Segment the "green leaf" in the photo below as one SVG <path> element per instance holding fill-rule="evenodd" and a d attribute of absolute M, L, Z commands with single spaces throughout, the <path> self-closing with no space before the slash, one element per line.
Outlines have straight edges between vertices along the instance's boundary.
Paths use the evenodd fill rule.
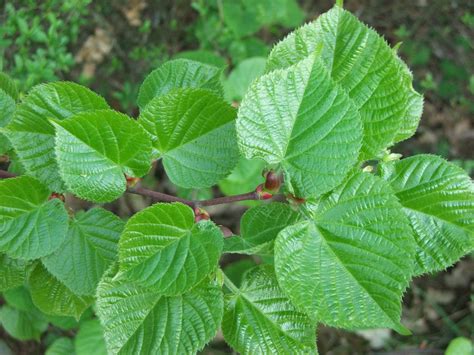
<path fill-rule="evenodd" d="M 93 112 L 80 113 L 66 120 L 53 122 L 56 128 L 56 156 L 59 167 L 60 173 L 69 191 L 81 198 L 96 202 L 109 202 L 115 200 L 126 191 L 126 180 L 124 174 L 136 177 L 141 177 L 147 173 L 151 165 L 151 143 L 146 133 L 137 122 L 123 114 L 110 110 L 98 110 Z"/>
<path fill-rule="evenodd" d="M 139 122 L 151 136 L 156 156 L 160 156 L 163 160 L 164 167 L 171 181 L 178 186 L 189 188 L 202 188 L 212 186 L 229 174 L 236 165 L 238 160 L 238 150 L 236 141 L 234 121 L 236 114 L 235 109 L 209 90 L 203 89 L 188 88 L 174 91 L 151 100 L 139 117 Z"/>
<path fill-rule="evenodd" d="M 30 274 L 29 283 L 33 303 L 43 312 L 51 315 L 72 316 L 78 319 L 81 315 L 93 302 L 95 298 L 88 296 L 79 296 L 75 294 L 46 270 L 46 268 L 39 262 Z"/>
<path fill-rule="evenodd" d="M 35 86 L 29 94 L 17 108 L 14 118 L 6 128 L 6 134 L 26 169 L 28 174 L 36 178 L 47 185 L 51 190 L 61 192 L 65 189 L 55 160 L 54 145 L 54 129 L 48 119 L 62 120 L 78 113 L 99 109 L 109 108 L 104 99 L 90 90 L 77 84 L 69 82 L 56 82 Z"/>
<path fill-rule="evenodd" d="M 263 74 L 265 70 L 266 59 L 262 57 L 253 57 L 245 60 L 238 64 L 225 81 L 224 84 L 224 91 L 226 100 L 231 101 L 241 101 L 250 85 L 255 79 Z"/>
<path fill-rule="evenodd" d="M 403 75 L 405 79 L 406 83 L 405 85 L 411 88 L 408 93 L 407 109 L 405 114 L 402 118 L 401 125 L 393 143 L 400 142 L 409 138 L 414 135 L 417 129 L 422 115 L 423 109 L 423 96 L 415 91 L 412 86 L 413 78 L 412 74 L 409 69 L 407 65 L 398 57 L 397 58 L 399 63 L 401 75 Z"/>
<path fill-rule="evenodd" d="M 4 291 L 13 288 L 17 287 L 23 284 L 26 278 L 27 270 L 27 262 L 23 260 L 19 259 L 13 259 L 4 254 L 0 254 L 0 291 Z"/>
<path fill-rule="evenodd" d="M 265 164 L 262 160 L 256 159 L 249 160 L 242 157 L 240 157 L 236 167 L 232 171 L 230 175 L 218 183 L 220 190 L 226 195 L 233 195 L 246 193 L 255 189 L 259 184 L 263 183 L 265 179 L 263 178 L 262 174 Z"/>
<path fill-rule="evenodd" d="M 280 285 L 296 306 L 321 322 L 333 326 L 349 329 L 388 327 L 406 335 L 407 331 L 400 323 L 401 299 L 404 291 L 412 275 L 415 245 L 407 219 L 403 213 L 402 208 L 386 182 L 379 178 L 366 173 L 355 173 L 331 194 L 321 199 L 312 219 L 300 222 L 281 231 L 275 243 L 275 268 Z"/>
<path fill-rule="evenodd" d="M 240 237 L 232 237 L 225 240 L 227 252 L 249 254 L 257 253 L 262 250 L 269 250 L 273 249 L 273 243 L 280 231 L 286 227 L 293 224 L 299 219 L 299 215 L 287 204 L 273 202 L 273 203 L 256 206 L 246 211 L 242 217 L 240 224 Z M 238 245 L 235 239 L 240 239 Z M 234 244 L 230 247 L 229 242 Z"/>
<path fill-rule="evenodd" d="M 42 259 L 44 265 L 52 275 L 57 278 L 74 293 L 81 295 L 94 295 L 97 285 L 103 274 L 116 258 L 118 240 L 125 223 L 118 217 L 109 211 L 99 208 L 94 208 L 84 213 L 77 213 L 75 220 L 71 220 L 67 239 L 56 252 Z"/>
<path fill-rule="evenodd" d="M 38 311 L 32 301 L 30 293 L 26 287 L 22 286 L 16 288 L 5 291 L 3 296 L 8 305 L 25 312 L 31 312 Z"/>
<path fill-rule="evenodd" d="M 240 149 L 247 158 L 260 157 L 270 164 L 280 164 L 285 173 L 285 183 L 291 192 L 300 197 L 319 195 L 329 191 L 339 184 L 357 160 L 362 138 L 362 128 L 358 111 L 346 94 L 329 76 L 328 71 L 321 60 L 314 55 L 286 69 L 272 72 L 259 78 L 252 84 L 240 106 L 236 126 Z"/>
<path fill-rule="evenodd" d="M 222 0 L 222 12 L 223 20 L 227 28 L 232 31 L 236 38 L 239 38 L 251 35 L 258 31 L 263 25 L 258 17 L 258 13 L 254 2 L 253 6 L 248 6 L 243 0 Z"/>
<path fill-rule="evenodd" d="M 45 315 L 48 322 L 52 324 L 54 326 L 63 330 L 72 330 L 70 329 L 78 328 L 79 324 L 79 323 L 74 317 L 60 316 L 49 315 Z"/>
<path fill-rule="evenodd" d="M 242 354 L 316 354 L 316 323 L 311 320 L 304 314 L 298 311 L 281 290 L 278 284 L 273 270 L 269 266 L 253 268 L 245 274 L 243 283 L 238 293 L 226 296 L 225 308 L 222 328 L 225 340 L 236 350 Z"/>
<path fill-rule="evenodd" d="M 221 231 L 216 225 L 209 221 L 195 223 L 193 210 L 188 206 L 178 203 L 159 203 L 141 211 L 130 218 L 120 239 L 119 248 L 119 254 L 120 270 L 126 273 L 127 277 L 143 285 L 163 294 L 174 295 L 186 292 L 215 270 L 222 251 L 223 244 Z"/>
<path fill-rule="evenodd" d="M 416 261 L 415 274 L 420 274 L 442 270 L 446 268 L 474 249 L 474 186 L 470 178 L 463 169 L 438 157 L 429 155 L 419 155 L 393 163 L 385 165 L 383 171 L 383 177 L 390 183 L 402 205 L 403 210 L 410 220 L 417 246 L 415 257 Z"/>
<path fill-rule="evenodd" d="M 0 106 L 2 109 L 0 112 L 0 127 L 3 127 L 7 125 L 11 120 L 12 119 L 15 112 L 16 105 L 14 99 L 7 94 L 4 90 L 0 89 Z"/>
<path fill-rule="evenodd" d="M 107 351 L 102 327 L 101 326 L 99 320 L 94 319 L 82 323 L 75 339 L 75 355 L 88 355 L 92 354 L 97 355 L 107 355 Z"/>
<path fill-rule="evenodd" d="M 0 89 L 7 93 L 15 102 L 18 98 L 18 92 L 17 87 L 15 83 L 9 76 L 2 72 L 0 72 Z"/>
<path fill-rule="evenodd" d="M 73 342 L 70 338 L 63 337 L 56 339 L 46 350 L 45 355 L 75 355 L 74 350 L 74 346 Z M 90 354 L 94 354 L 96 353 L 92 353 Z"/>
<path fill-rule="evenodd" d="M 0 181 L 0 251 L 14 258 L 29 259 L 35 259 L 49 254 L 55 251 L 65 239 L 67 232 L 67 225 L 68 215 L 63 203 L 58 199 L 48 200 L 50 193 L 46 187 L 31 177 L 23 176 L 21 177 L 7 179 Z"/>
<path fill-rule="evenodd" d="M 214 66 L 201 63 L 196 61 L 185 59 L 178 59 L 169 61 L 153 71 L 147 76 L 140 88 L 137 101 L 139 108 L 144 109 L 149 102 L 154 98 L 158 96 L 165 95 L 173 89 L 182 88 L 203 88 L 211 90 L 220 95 L 222 91 L 220 80 L 222 69 Z"/>
<path fill-rule="evenodd" d="M 355 16 L 336 5 L 332 10 L 321 16 L 315 21 L 304 26 L 292 33 L 286 38 L 275 46 L 270 55 L 267 64 L 267 71 L 292 65 L 305 58 L 314 51 L 322 48 L 321 57 L 333 80 L 341 85 L 350 97 L 360 113 L 364 128 L 364 143 L 362 147 L 362 159 L 372 158 L 394 141 L 400 129 L 405 130 L 403 126 L 406 116 L 417 115 L 421 112 L 409 108 L 409 99 L 413 92 L 411 80 L 407 80 L 409 74 L 405 66 L 400 65 L 398 58 L 382 37 L 359 21 Z"/>
<path fill-rule="evenodd" d="M 9 306 L 3 306 L 0 310 L 0 320 L 1 324 L 8 334 L 17 339 L 22 340 L 35 340 L 39 341 L 41 334 L 47 329 L 48 323 L 41 315 L 36 312 L 26 312 L 18 310 Z"/>
<path fill-rule="evenodd" d="M 188 51 L 178 52 L 174 57 L 174 59 L 179 59 L 181 58 L 203 63 L 205 64 L 214 66 L 219 68 L 223 68 L 227 66 L 227 62 L 225 58 L 216 53 L 212 51 L 204 50 L 192 50 Z"/>
<path fill-rule="evenodd" d="M 463 337 L 457 337 L 452 340 L 451 340 L 447 349 L 446 350 L 445 355 L 472 355 L 474 351 L 474 345 L 472 341 L 467 338 Z"/>
<path fill-rule="evenodd" d="M 109 354 L 188 354 L 195 353 L 214 337 L 221 323 L 223 311 L 223 298 L 221 289 L 217 285 L 207 283 L 201 284 L 185 294 L 172 297 L 167 297 L 114 276 L 106 274 L 98 287 L 97 311 L 104 329 L 105 338 Z"/>

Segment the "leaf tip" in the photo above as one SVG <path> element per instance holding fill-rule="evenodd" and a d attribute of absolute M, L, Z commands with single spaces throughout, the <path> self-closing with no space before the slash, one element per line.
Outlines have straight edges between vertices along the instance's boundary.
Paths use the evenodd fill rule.
<path fill-rule="evenodd" d="M 343 8 L 343 6 L 344 0 L 336 0 L 336 6 L 337 6 L 341 8 Z"/>

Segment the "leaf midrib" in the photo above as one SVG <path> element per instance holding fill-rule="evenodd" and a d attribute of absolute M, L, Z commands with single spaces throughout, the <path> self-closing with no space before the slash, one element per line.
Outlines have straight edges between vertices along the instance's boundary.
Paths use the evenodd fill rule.
<path fill-rule="evenodd" d="M 245 295 L 245 289 L 244 289 L 238 294 L 234 296 L 237 298 L 241 298 L 249 304 L 265 319 L 275 328 L 278 334 L 281 334 L 297 343 L 303 345 L 303 349 L 304 348 L 308 347 L 299 340 L 288 334 L 275 323 L 258 307 Z"/>
<path fill-rule="evenodd" d="M 326 247 L 326 249 L 330 251 L 333 256 L 334 256 L 338 263 L 355 282 L 365 293 L 374 302 L 385 317 L 391 322 L 394 327 L 398 327 L 398 324 L 387 314 L 382 306 L 375 300 L 367 289 L 361 284 L 357 278 L 345 265 L 336 253 L 332 248 L 326 239 L 324 234 L 318 227 L 316 223 L 311 224 L 320 236 Z"/>

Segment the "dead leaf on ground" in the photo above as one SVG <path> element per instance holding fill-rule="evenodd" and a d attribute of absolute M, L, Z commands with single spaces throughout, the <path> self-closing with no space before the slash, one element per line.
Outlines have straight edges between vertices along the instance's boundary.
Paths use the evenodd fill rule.
<path fill-rule="evenodd" d="M 113 39 L 110 33 L 100 28 L 96 28 L 95 33 L 87 38 L 83 45 L 75 57 L 76 63 L 83 63 L 82 75 L 88 78 L 94 76 L 97 65 L 101 63 L 110 52 L 113 46 Z"/>
<path fill-rule="evenodd" d="M 127 5 L 123 7 L 121 7 L 121 10 L 130 25 L 136 27 L 140 26 L 142 23 L 141 17 L 141 13 L 147 6 L 147 4 L 145 0 L 129 0 Z"/>

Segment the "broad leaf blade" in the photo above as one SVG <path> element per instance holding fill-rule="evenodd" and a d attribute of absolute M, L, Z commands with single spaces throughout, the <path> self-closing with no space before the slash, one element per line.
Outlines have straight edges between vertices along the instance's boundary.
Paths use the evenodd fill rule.
<path fill-rule="evenodd" d="M 126 180 L 124 174 L 131 176 L 140 177 L 147 173 L 151 165 L 151 143 L 145 131 L 132 119 L 127 116 L 111 110 L 99 110 L 91 112 L 87 112 L 75 115 L 67 120 L 54 122 L 56 129 L 56 156 L 59 167 L 60 174 L 69 191 L 81 198 L 96 202 L 109 202 L 119 197 L 126 190 Z"/>
<path fill-rule="evenodd" d="M 405 334 L 407 330 L 400 324 L 401 300 L 404 291 L 412 275 L 413 267 L 412 261 L 415 246 L 408 222 L 396 198 L 391 191 L 390 186 L 381 179 L 365 173 L 357 173 L 349 178 L 331 194 L 320 201 L 314 220 L 306 220 L 289 227 L 280 232 L 275 244 L 275 266 L 278 279 L 282 288 L 296 305 L 316 319 L 328 325 L 350 329 L 378 327 L 389 327 Z"/>
<path fill-rule="evenodd" d="M 264 73 L 265 67 L 266 59 L 262 57 L 253 57 L 245 60 L 238 64 L 225 81 L 224 84 L 224 89 L 225 97 L 229 102 L 236 101 L 241 101 L 251 83 L 258 77 Z"/>
<path fill-rule="evenodd" d="M 17 108 L 14 118 L 7 128 L 6 135 L 11 142 L 29 175 L 35 177 L 48 186 L 51 190 L 61 192 L 65 190 L 64 184 L 59 174 L 54 151 L 54 127 L 49 123 L 48 119 L 62 120 L 78 113 L 99 109 L 107 109 L 108 105 L 103 98 L 83 86 L 69 82 L 57 82 L 35 86 Z"/>
<path fill-rule="evenodd" d="M 99 208 L 94 208 L 84 213 L 76 214 L 76 219 L 71 222 L 66 240 L 56 252 L 42 259 L 43 263 L 50 273 L 56 277 L 72 291 L 77 294 L 82 295 L 94 295 L 97 285 L 103 274 L 117 257 L 117 246 L 120 234 L 124 226 L 124 222 L 114 214 L 106 210 Z"/>
<path fill-rule="evenodd" d="M 267 70 L 286 67 L 302 60 L 316 50 L 322 48 L 321 56 L 334 81 L 338 82 L 346 91 L 360 112 L 364 128 L 364 143 L 362 149 L 362 159 L 372 158 L 383 149 L 392 144 L 398 133 L 406 116 L 409 97 L 413 91 L 410 80 L 406 80 L 409 73 L 405 66 L 400 65 L 398 57 L 382 38 L 373 30 L 367 27 L 354 16 L 336 5 L 332 10 L 321 16 L 315 21 L 306 25 L 292 33 L 286 38 L 275 46 L 270 55 L 267 64 Z M 411 111 L 410 115 L 416 111 Z"/>
<path fill-rule="evenodd" d="M 39 341 L 41 334 L 47 329 L 48 323 L 38 312 L 26 312 L 15 309 L 6 305 L 1 307 L 0 312 L 0 321 L 2 326 L 6 331 L 9 334 L 13 337 L 19 340 L 35 340 Z"/>
<path fill-rule="evenodd" d="M 75 294 L 68 288 L 47 271 L 47 269 L 39 262 L 31 273 L 29 280 L 31 295 L 34 304 L 43 312 L 51 315 L 72 316 L 78 319 L 81 315 L 93 302 L 95 298 L 88 296 L 79 296 Z"/>
<path fill-rule="evenodd" d="M 1 89 L 6 93 L 15 101 L 18 99 L 18 91 L 17 87 L 15 83 L 9 76 L 2 72 L 0 72 L 0 89 Z"/>
<path fill-rule="evenodd" d="M 105 338 L 109 354 L 147 354 L 168 353 L 172 354 L 195 353 L 203 347 L 215 334 L 222 320 L 223 308 L 223 298 L 221 289 L 213 284 L 203 284 L 182 295 L 171 297 L 164 296 L 126 281 L 117 276 L 106 274 L 98 287 L 97 311 L 104 329 Z"/>
<path fill-rule="evenodd" d="M 244 213 L 241 220 L 240 237 L 236 237 L 226 238 L 226 242 L 227 252 L 251 254 L 258 252 L 264 249 L 267 251 L 273 249 L 273 243 L 280 231 L 286 227 L 293 224 L 299 219 L 299 215 L 287 204 L 275 202 L 274 203 L 266 204 L 251 208 Z"/>
<path fill-rule="evenodd" d="M 55 340 L 46 350 L 45 355 L 74 355 L 74 347 L 72 339 L 64 337 Z"/>
<path fill-rule="evenodd" d="M 139 122 L 151 136 L 156 156 L 162 157 L 165 169 L 171 181 L 178 186 L 189 188 L 202 188 L 212 186 L 230 173 L 237 163 L 238 159 L 238 151 L 236 142 L 234 122 L 236 114 L 236 110 L 209 90 L 201 89 L 183 89 L 173 91 L 166 95 L 155 98 L 147 106 L 139 117 Z"/>
<path fill-rule="evenodd" d="M 438 157 L 429 155 L 418 155 L 385 166 L 383 176 L 391 185 L 404 208 L 403 210 L 410 220 L 417 246 L 416 251 L 416 274 L 420 274 L 442 270 L 446 268 L 474 249 L 474 185 L 465 171 L 459 167 Z"/>
<path fill-rule="evenodd" d="M 2 254 L 0 256 L 0 291 L 2 292 L 6 290 L 14 288 L 22 285 L 26 279 L 27 271 L 27 262 L 23 260 L 19 259 L 12 259 L 6 255 Z"/>
<path fill-rule="evenodd" d="M 274 71 L 256 80 L 247 93 L 239 110 L 236 127 L 241 150 L 247 158 L 260 157 L 269 164 L 280 164 L 285 172 L 285 182 L 290 190 L 299 197 L 319 195 L 329 191 L 342 181 L 344 177 L 357 160 L 362 138 L 362 128 L 359 115 L 356 108 L 343 89 L 335 84 L 324 64 L 315 54 L 284 70 Z"/>
<path fill-rule="evenodd" d="M 92 354 L 97 355 L 107 355 L 107 351 L 102 327 L 98 319 L 93 319 L 81 323 L 80 328 L 74 341 L 75 355 L 88 355 Z"/>
<path fill-rule="evenodd" d="M 120 270 L 126 273 L 127 277 L 143 285 L 163 294 L 174 295 L 186 292 L 215 270 L 222 251 L 223 243 L 223 237 L 219 228 L 210 221 L 205 221 L 195 224 L 192 208 L 179 203 L 168 204 L 162 203 L 153 205 L 130 218 L 120 239 L 119 248 L 119 254 Z"/>
<path fill-rule="evenodd" d="M 30 259 L 35 259 L 49 254 L 55 251 L 66 238 L 68 215 L 63 203 L 58 199 L 48 200 L 50 193 L 46 187 L 33 178 L 26 176 L 7 179 L 0 181 L 0 250 L 13 258 Z"/>
<path fill-rule="evenodd" d="M 159 96 L 164 95 L 174 89 L 187 88 L 203 88 L 211 90 L 219 94 L 222 92 L 220 81 L 220 77 L 222 73 L 222 69 L 214 66 L 201 63 L 196 61 L 185 59 L 178 59 L 169 61 L 153 71 L 147 76 L 140 88 L 137 101 L 139 107 L 143 110 L 152 99 Z"/>
<path fill-rule="evenodd" d="M 225 339 L 234 349 L 243 354 L 316 354 L 316 323 L 295 308 L 279 287 L 273 271 L 269 266 L 254 268 L 246 273 L 243 283 L 238 294 L 227 295 L 222 328 Z"/>

